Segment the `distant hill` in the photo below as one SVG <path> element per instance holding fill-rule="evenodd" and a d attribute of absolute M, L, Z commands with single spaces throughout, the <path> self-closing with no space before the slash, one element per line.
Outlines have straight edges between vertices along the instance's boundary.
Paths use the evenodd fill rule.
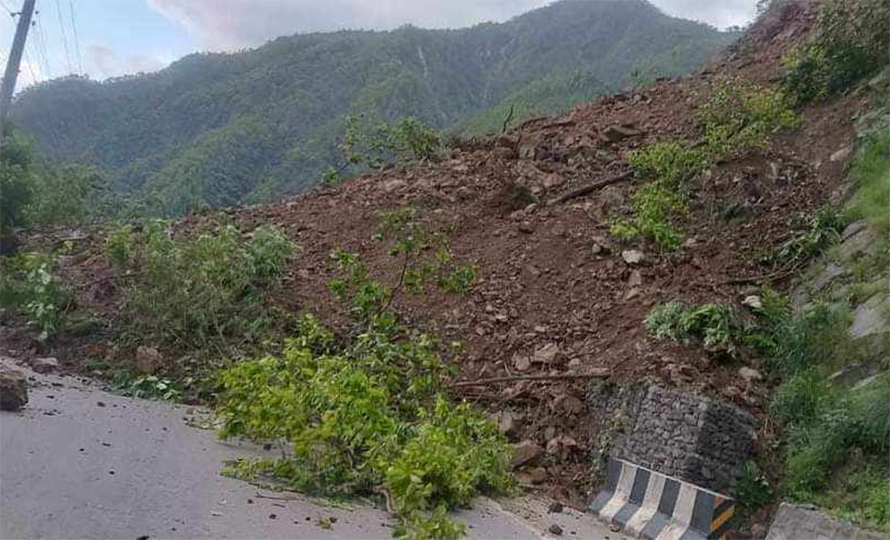
<path fill-rule="evenodd" d="M 664 14 L 644 0 L 563 1 L 498 24 L 488 23 L 457 30 L 426 30 L 408 26 L 389 32 L 353 31 L 306 34 L 279 38 L 259 48 L 237 53 L 191 54 L 159 72 L 98 82 L 78 77 L 60 78 L 23 91 L 17 98 L 11 115 L 14 122 L 37 139 L 39 149 L 54 160 L 79 160 L 98 164 L 107 171 L 117 190 L 151 200 L 165 213 L 179 214 L 197 202 L 217 206 L 269 199 L 284 193 L 296 193 L 320 181 L 322 171 L 338 160 L 336 142 L 345 129 L 345 115 L 356 114 L 390 122 L 412 115 L 438 129 L 474 134 L 498 130 L 512 105 L 517 122 L 535 115 L 561 112 L 602 93 L 616 90 L 636 80 L 683 74 L 701 65 L 706 59 L 738 36 Z"/>

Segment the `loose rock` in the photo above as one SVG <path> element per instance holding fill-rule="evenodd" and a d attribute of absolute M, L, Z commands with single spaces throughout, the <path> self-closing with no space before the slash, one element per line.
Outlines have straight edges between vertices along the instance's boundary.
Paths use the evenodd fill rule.
<path fill-rule="evenodd" d="M 634 265 L 639 264 L 643 261 L 645 257 L 644 253 L 638 250 L 624 250 L 621 255 L 623 260 L 630 265 Z"/>
<path fill-rule="evenodd" d="M 511 464 L 514 469 L 518 468 L 535 460 L 544 453 L 544 449 L 539 445 L 530 440 L 526 440 L 514 446 L 514 455 Z"/>
<path fill-rule="evenodd" d="M 550 533 L 556 536 L 561 536 L 563 532 L 563 530 L 559 525 L 554 523 L 555 524 L 551 524 L 548 530 Z"/>
<path fill-rule="evenodd" d="M 161 356 L 158 350 L 152 347 L 140 346 L 137 350 L 135 361 L 135 363 L 137 370 L 143 373 L 152 373 L 156 371 L 161 362 Z"/>
<path fill-rule="evenodd" d="M 0 367 L 0 410 L 13 411 L 21 410 L 28 402 L 27 381 L 24 374 L 17 370 Z"/>
<path fill-rule="evenodd" d="M 58 360 L 53 357 L 47 357 L 45 358 L 36 358 L 32 360 L 31 365 L 34 371 L 41 374 L 48 373 L 57 369 L 58 367 Z"/>

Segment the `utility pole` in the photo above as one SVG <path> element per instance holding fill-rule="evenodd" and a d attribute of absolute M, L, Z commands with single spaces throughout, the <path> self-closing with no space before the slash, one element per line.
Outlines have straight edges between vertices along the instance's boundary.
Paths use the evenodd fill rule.
<path fill-rule="evenodd" d="M 35 6 L 36 0 L 24 0 L 22 9 L 18 14 L 19 18 L 10 54 L 7 63 L 0 91 L 0 142 L 2 142 L 3 130 L 11 104 L 22 57 Z"/>

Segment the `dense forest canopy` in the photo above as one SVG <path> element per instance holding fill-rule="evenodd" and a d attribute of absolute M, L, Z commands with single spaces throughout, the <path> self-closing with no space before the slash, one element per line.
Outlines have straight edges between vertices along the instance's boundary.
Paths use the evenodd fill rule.
<path fill-rule="evenodd" d="M 346 116 L 362 115 L 373 122 L 393 122 L 411 116 L 436 129 L 470 135 L 498 130 L 512 106 L 514 123 L 535 115 L 561 112 L 592 97 L 650 77 L 679 75 L 695 68 L 736 37 L 735 33 L 718 31 L 706 25 L 669 17 L 644 0 L 606 0 L 594 2 L 565 0 L 498 24 L 488 23 L 457 30 L 427 30 L 406 26 L 389 32 L 361 31 L 305 34 L 279 38 L 251 51 L 190 55 L 157 72 L 99 82 L 76 76 L 47 82 L 20 92 L 11 117 L 22 130 L 35 138 L 39 150 L 52 160 L 85 162 L 102 168 L 116 192 L 136 196 L 162 213 L 177 214 L 199 205 L 218 206 L 269 199 L 285 193 L 296 193 L 320 181 L 325 170 L 339 162 L 338 143 L 346 128 Z"/>

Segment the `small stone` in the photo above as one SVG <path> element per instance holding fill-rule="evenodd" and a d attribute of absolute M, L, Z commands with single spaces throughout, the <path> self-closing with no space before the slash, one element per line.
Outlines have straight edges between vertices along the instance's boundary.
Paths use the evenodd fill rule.
<path fill-rule="evenodd" d="M 743 305 L 752 309 L 762 309 L 763 306 L 761 297 L 757 295 L 749 295 L 744 299 L 742 303 Z"/>
<path fill-rule="evenodd" d="M 518 422 L 516 417 L 511 411 L 502 411 L 497 418 L 499 428 L 504 435 L 508 437 L 515 435 L 518 430 Z"/>
<path fill-rule="evenodd" d="M 640 271 L 636 269 L 632 271 L 627 283 L 628 287 L 635 288 L 642 286 L 642 277 Z"/>
<path fill-rule="evenodd" d="M 632 137 L 637 137 L 643 135 L 642 131 L 638 130 L 632 126 L 624 125 L 610 125 L 604 132 L 605 137 L 611 142 L 618 142 L 624 139 Z"/>
<path fill-rule="evenodd" d="M 546 470 L 542 467 L 536 467 L 531 469 L 526 472 L 527 479 L 533 484 L 540 484 L 546 482 L 548 475 Z"/>
<path fill-rule="evenodd" d="M 140 346 L 137 350 L 135 360 L 135 368 L 142 373 L 152 373 L 156 371 L 160 365 L 161 361 L 161 357 L 159 351 L 153 347 Z"/>
<path fill-rule="evenodd" d="M 583 366 L 583 362 L 580 359 L 576 358 L 569 361 L 567 367 L 570 371 L 580 371 Z"/>
<path fill-rule="evenodd" d="M 47 357 L 45 358 L 36 358 L 32 360 L 31 365 L 34 371 L 41 374 L 48 373 L 57 369 L 58 367 L 58 360 L 53 357 Z"/>
<path fill-rule="evenodd" d="M 531 362 L 528 355 L 522 354 L 518 354 L 513 356 L 513 362 L 514 368 L 518 371 L 522 372 L 527 370 L 531 367 Z"/>
<path fill-rule="evenodd" d="M 550 513 L 562 513 L 564 507 L 562 503 L 555 501 L 550 504 L 548 511 Z"/>
<path fill-rule="evenodd" d="M 530 440 L 526 440 L 514 446 L 514 455 L 511 464 L 514 469 L 518 468 L 535 460 L 541 456 L 544 452 L 544 449 L 539 445 Z"/>
<path fill-rule="evenodd" d="M 556 536 L 561 536 L 563 532 L 563 530 L 559 525 L 554 523 L 549 526 L 548 531 L 552 534 Z"/>
<path fill-rule="evenodd" d="M 528 221 L 521 221 L 518 227 L 519 231 L 525 234 L 532 234 L 534 231 L 534 227 L 532 223 Z"/>
<path fill-rule="evenodd" d="M 852 147 L 848 145 L 844 147 L 833 153 L 830 157 L 830 162 L 838 162 L 846 160 L 850 156 L 852 152 Z"/>
<path fill-rule="evenodd" d="M 758 371 L 754 369 L 747 367 L 741 367 L 738 372 L 740 377 L 742 377 L 745 381 L 749 382 L 762 380 L 762 374 Z"/>
<path fill-rule="evenodd" d="M 640 293 L 640 289 L 636 287 L 630 289 L 625 293 L 623 297 L 625 301 L 630 300 L 637 297 Z"/>
<path fill-rule="evenodd" d="M 627 264 L 632 265 L 640 264 L 644 259 L 644 253 L 638 250 L 624 250 L 621 254 L 622 258 Z"/>
<path fill-rule="evenodd" d="M 537 363 L 549 364 L 554 362 L 560 352 L 559 346 L 554 343 L 549 343 L 535 350 L 532 362 Z"/>
<path fill-rule="evenodd" d="M 0 367 L 0 410 L 13 411 L 17 411 L 24 407 L 28 402 L 27 381 L 24 374 L 21 371 Z"/>

